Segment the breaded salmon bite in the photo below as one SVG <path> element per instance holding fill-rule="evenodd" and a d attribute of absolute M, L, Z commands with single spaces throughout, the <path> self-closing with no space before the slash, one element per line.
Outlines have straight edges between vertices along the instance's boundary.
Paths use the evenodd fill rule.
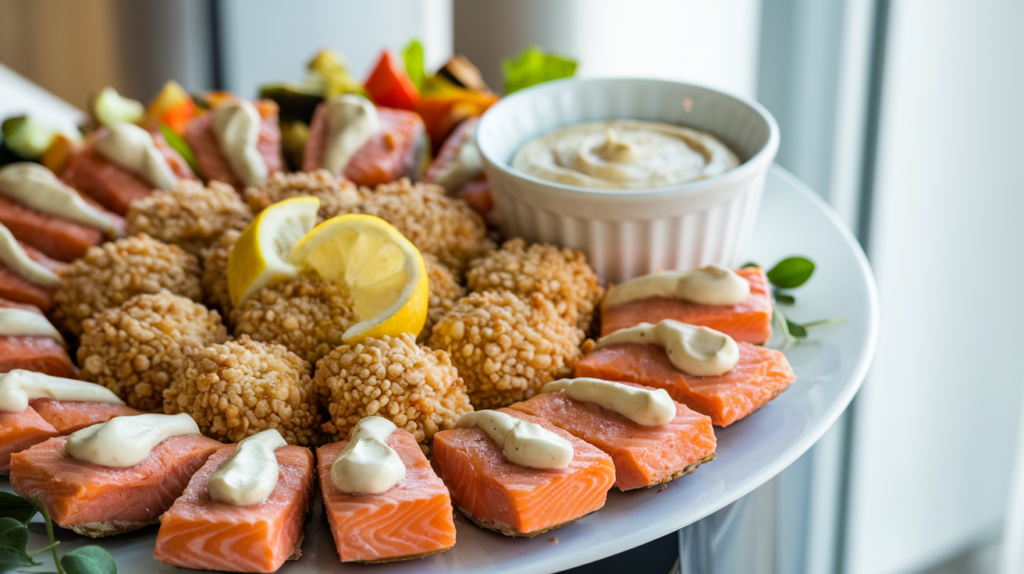
<path fill-rule="evenodd" d="M 157 293 L 163 289 L 197 301 L 203 299 L 197 258 L 176 246 L 166 244 L 145 234 L 140 234 L 90 248 L 83 257 L 76 260 L 60 274 L 60 280 L 53 296 L 54 304 L 52 315 L 57 324 L 76 336 L 82 333 L 82 321 L 105 309 L 117 307 L 136 295 Z"/>
<path fill-rule="evenodd" d="M 274 173 L 261 188 L 247 188 L 244 193 L 245 200 L 253 212 L 257 213 L 273 204 L 293 197 L 310 196 L 317 197 L 320 201 L 319 219 L 323 219 L 338 213 L 343 213 L 353 205 L 361 201 L 362 197 L 355 186 L 350 182 L 336 178 L 327 170 L 320 169 L 312 172 Z"/>
<path fill-rule="evenodd" d="M 204 296 L 204 300 L 208 306 L 219 310 L 225 320 L 229 320 L 232 307 L 227 282 L 227 272 L 228 262 L 231 250 L 241 235 L 241 231 L 232 229 L 224 232 L 208 247 L 202 251 L 202 269 L 201 280 Z"/>
<path fill-rule="evenodd" d="M 525 300 L 510 291 L 487 291 L 471 294 L 460 300 L 434 327 L 427 346 L 448 352 L 465 383 L 473 405 L 477 410 L 499 408 L 533 396 L 545 383 L 571 375 L 575 364 L 581 355 L 582 331 L 559 315 L 553 304 L 537 292 Z"/>
<path fill-rule="evenodd" d="M 560 315 L 579 326 L 585 332 L 589 331 L 596 307 L 603 294 L 597 274 L 586 261 L 586 256 L 580 251 L 544 243 L 533 244 L 528 247 L 523 238 L 514 238 L 503 243 L 500 249 L 490 250 L 483 256 L 471 262 L 466 274 L 467 288 L 473 292 L 508 290 L 527 300 L 534 293 L 539 293 L 551 301 Z"/>
<path fill-rule="evenodd" d="M 351 297 L 345 288 L 317 279 L 299 278 L 275 286 L 262 289 L 239 309 L 232 311 L 231 318 L 235 336 L 247 336 L 256 341 L 280 344 L 309 362 L 314 363 L 342 343 L 342 336 L 349 327 L 356 323 Z"/>
<path fill-rule="evenodd" d="M 453 272 L 446 266 L 438 262 L 434 256 L 427 254 L 423 255 L 429 283 L 429 295 L 427 315 L 424 326 L 417 339 L 419 343 L 425 343 L 430 336 L 433 326 L 440 318 L 454 307 L 457 300 L 465 296 L 465 289 L 460 285 Z"/>
<path fill-rule="evenodd" d="M 462 201 L 446 196 L 444 188 L 430 184 L 414 184 L 404 178 L 396 182 L 380 185 L 373 190 L 361 189 L 362 201 L 326 214 L 330 217 L 347 213 L 361 213 L 380 217 L 395 227 L 422 252 L 432 254 L 442 263 L 459 274 L 470 260 L 480 255 L 494 244 L 487 238 L 487 230 L 481 217 Z"/>
<path fill-rule="evenodd" d="M 164 412 L 168 414 L 187 413 L 195 420 L 204 435 L 225 442 L 236 442 L 267 429 L 277 429 L 289 444 L 312 446 L 322 442 L 319 428 L 321 421 L 317 394 L 312 384 L 310 364 L 280 345 L 258 342 L 244 336 L 236 340 L 207 346 L 189 353 L 183 369 L 177 371 L 171 383 L 164 392 Z"/>
<path fill-rule="evenodd" d="M 196 181 L 182 179 L 172 190 L 157 191 L 132 203 L 126 216 L 128 234 L 145 233 L 166 243 L 177 245 L 189 253 L 198 256 L 204 248 L 208 247 L 227 229 L 243 230 L 252 217 L 250 209 L 231 186 L 214 180 L 207 187 Z"/>
<path fill-rule="evenodd" d="M 227 340 L 227 332 L 217 312 L 191 300 L 164 290 L 154 294 L 136 295 L 117 308 L 108 309 L 83 322 L 83 329 L 77 354 L 83 379 L 100 384 L 112 390 L 130 406 L 145 411 L 161 410 L 164 389 L 170 384 L 172 377 L 184 367 L 186 354 L 193 349 Z"/>
<path fill-rule="evenodd" d="M 447 353 L 430 349 L 416 344 L 414 336 L 407 333 L 396 337 L 368 338 L 357 344 L 339 346 L 317 363 L 314 381 L 322 393 L 328 396 L 329 422 L 325 423 L 324 430 L 333 435 L 334 440 L 348 439 L 352 428 L 365 416 L 377 416 L 389 419 L 397 426 L 413 434 L 426 454 L 435 432 L 453 428 L 460 417 L 472 410 L 465 386 Z"/>

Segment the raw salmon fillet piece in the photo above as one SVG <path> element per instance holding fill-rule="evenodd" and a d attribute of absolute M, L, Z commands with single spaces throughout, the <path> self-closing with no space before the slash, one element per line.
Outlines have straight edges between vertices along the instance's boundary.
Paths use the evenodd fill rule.
<path fill-rule="evenodd" d="M 59 261 L 69 262 L 82 256 L 89 247 L 103 243 L 105 236 L 104 232 L 93 227 L 29 209 L 0 196 L 0 223 L 6 226 L 18 241 L 30 246 L 49 257 Z"/>
<path fill-rule="evenodd" d="M 0 474 L 9 474 L 12 454 L 23 451 L 34 445 L 61 434 L 49 423 L 38 414 L 30 405 L 24 411 L 17 413 L 0 412 Z"/>
<path fill-rule="evenodd" d="M 386 492 L 379 494 L 351 494 L 338 491 L 330 480 L 330 466 L 349 442 L 344 440 L 317 448 L 317 463 L 325 509 L 341 562 L 381 562 L 411 559 L 445 551 L 455 545 L 456 537 L 451 499 L 448 490 L 432 469 L 412 434 L 400 429 L 393 432 L 387 443 L 399 456 L 406 467 L 406 475 L 403 481 Z"/>
<path fill-rule="evenodd" d="M 35 307 L 44 312 L 49 311 L 52 306 L 52 296 L 54 289 L 34 284 L 20 275 L 14 270 L 0 263 L 0 297 L 12 302 L 27 304 Z M 18 241 L 30 259 L 58 274 L 68 266 L 64 263 L 55 261 L 28 245 L 24 244 Z"/>
<path fill-rule="evenodd" d="M 107 209 L 119 215 L 124 215 L 132 202 L 145 196 L 153 191 L 150 185 L 132 173 L 109 161 L 87 144 L 83 149 L 74 152 L 62 177 L 67 184 L 94 200 Z M 157 148 L 165 158 L 173 173 L 180 179 L 196 179 L 195 175 L 181 156 L 168 145 L 162 134 L 154 131 L 152 134 Z M 102 131 L 98 130 L 90 139 L 89 144 Z"/>
<path fill-rule="evenodd" d="M 558 392 L 539 394 L 525 401 L 513 404 L 509 408 L 543 418 L 605 452 L 612 458 L 615 466 L 615 486 L 624 491 L 668 482 L 693 471 L 701 464 L 715 457 L 716 441 L 710 417 L 696 412 L 682 404 L 676 403 L 676 417 L 666 425 L 648 426 L 638 424 L 618 413 L 591 402 L 578 401 Z"/>
<path fill-rule="evenodd" d="M 130 468 L 112 468 L 72 459 L 65 451 L 66 437 L 51 438 L 11 457 L 10 481 L 13 489 L 18 495 L 43 505 L 55 523 L 83 535 L 96 538 L 138 529 L 155 522 L 183 492 L 192 476 L 223 444 L 201 435 L 185 435 L 170 438 L 159 444 L 145 461 Z"/>
<path fill-rule="evenodd" d="M 221 150 L 211 127 L 213 117 L 209 112 L 190 119 L 183 137 L 193 151 L 203 176 L 209 181 L 216 180 L 232 186 L 241 192 L 244 186 L 231 167 L 227 159 Z M 258 100 L 253 103 L 261 117 L 257 147 L 267 166 L 268 176 L 282 170 L 283 160 L 281 153 L 281 137 L 278 119 L 278 106 L 273 100 Z"/>
<path fill-rule="evenodd" d="M 67 435 L 83 428 L 107 421 L 118 416 L 133 416 L 145 413 L 125 405 L 101 402 L 83 401 L 62 401 L 46 398 L 32 400 L 30 406 L 45 420 L 54 427 L 60 435 Z"/>
<path fill-rule="evenodd" d="M 479 121 L 479 117 L 473 117 L 460 122 L 442 144 L 435 157 L 426 170 L 423 176 L 423 181 L 427 183 L 436 183 L 437 179 L 453 164 L 457 162 L 462 147 L 466 140 L 472 136 Z"/>
<path fill-rule="evenodd" d="M 0 336 L 0 373 L 5 373 L 18 368 L 66 378 L 77 378 L 78 370 L 71 360 L 65 348 L 58 342 L 48 337 L 32 336 Z M 38 308 L 30 304 L 20 303 L 0 298 L 0 308 L 15 308 L 42 314 Z"/>
<path fill-rule="evenodd" d="M 538 424 L 571 442 L 574 450 L 573 460 L 565 469 L 537 469 L 520 466 L 508 460 L 501 449 L 480 428 L 459 428 L 438 432 L 433 439 L 434 457 L 451 492 L 454 503 L 466 516 L 482 527 L 495 530 L 509 536 L 535 536 L 574 521 L 602 507 L 605 503 L 608 491 L 615 483 L 615 468 L 611 457 L 595 447 L 542 419 L 517 410 L 503 408 L 497 410 L 517 418 Z"/>
<path fill-rule="evenodd" d="M 630 382 L 666 390 L 673 399 L 700 413 L 710 416 L 714 425 L 725 427 L 743 418 L 767 403 L 790 385 L 797 378 L 783 353 L 747 343 L 739 342 L 740 357 L 736 367 L 722 376 L 700 377 L 685 375 L 674 367 L 661 347 L 655 345 L 625 344 L 604 347 L 584 356 L 575 366 L 575 376 L 596 378 L 605 380 Z"/>
<path fill-rule="evenodd" d="M 278 483 L 271 495 L 262 503 L 246 506 L 237 506 L 213 501 L 206 488 L 214 471 L 236 450 L 234 444 L 219 449 L 192 478 L 182 495 L 160 519 L 161 524 L 154 549 L 154 557 L 163 563 L 184 568 L 238 572 L 276 572 L 287 559 L 297 552 L 305 518 L 311 506 L 314 481 L 313 454 L 308 448 L 297 446 L 283 446 L 275 452 L 280 469 Z"/>
<path fill-rule="evenodd" d="M 424 124 L 419 115 L 409 111 L 377 107 L 380 131 L 374 136 L 351 158 L 342 175 L 358 185 L 370 187 L 408 177 L 414 181 L 418 180 L 427 148 L 427 140 Z M 325 107 L 321 104 L 317 108 L 312 121 L 303 159 L 303 171 L 314 171 L 321 167 L 326 145 L 327 128 L 324 114 Z"/>
<path fill-rule="evenodd" d="M 689 324 L 708 327 L 726 334 L 739 342 L 762 344 L 771 339 L 772 301 L 767 277 L 763 269 L 750 267 L 736 270 L 738 274 L 750 283 L 750 296 L 743 304 L 732 306 L 697 304 L 677 299 L 657 297 L 633 302 L 602 310 L 601 336 L 607 335 L 617 330 L 645 323 L 655 324 L 666 318 Z"/>

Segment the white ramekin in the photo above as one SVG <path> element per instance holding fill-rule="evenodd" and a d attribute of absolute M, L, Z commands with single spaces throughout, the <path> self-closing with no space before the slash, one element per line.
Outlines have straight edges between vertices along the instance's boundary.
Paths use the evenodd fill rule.
<path fill-rule="evenodd" d="M 736 267 L 753 229 L 768 169 L 778 150 L 779 138 L 777 123 L 760 104 L 704 87 L 671 81 L 642 79 L 569 79 L 542 84 L 501 99 L 485 113 L 475 133 L 492 189 L 504 234 L 581 249 L 602 279 L 617 282 L 660 269 L 684 269 L 713 264 Z M 510 167 L 511 158 L 523 144 L 544 133 L 573 124 L 611 119 L 635 119 L 661 121 L 694 127 L 717 136 L 744 161 L 738 168 L 708 179 L 681 185 L 645 190 L 608 190 L 584 188 L 541 180 Z"/>

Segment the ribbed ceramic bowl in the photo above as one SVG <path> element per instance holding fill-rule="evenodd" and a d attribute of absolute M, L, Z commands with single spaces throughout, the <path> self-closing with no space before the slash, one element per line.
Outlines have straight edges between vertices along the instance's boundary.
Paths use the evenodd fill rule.
<path fill-rule="evenodd" d="M 643 79 L 569 79 L 542 84 L 503 98 L 483 115 L 476 134 L 505 235 L 558 244 L 582 250 L 601 278 L 616 282 L 661 269 L 684 269 L 711 264 L 737 266 L 753 229 L 768 169 L 777 152 L 779 141 L 778 125 L 768 111 L 757 103 L 711 89 L 679 82 Z M 545 181 L 510 167 L 513 155 L 524 144 L 547 132 L 577 123 L 610 119 L 634 119 L 659 121 L 690 126 L 714 134 L 735 152 L 743 163 L 739 167 L 721 175 L 691 183 L 646 190 L 614 190 L 585 188 Z"/>

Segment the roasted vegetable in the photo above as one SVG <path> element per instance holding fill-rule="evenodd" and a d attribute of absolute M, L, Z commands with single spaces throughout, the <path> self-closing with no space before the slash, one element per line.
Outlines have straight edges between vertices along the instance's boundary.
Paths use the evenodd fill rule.
<path fill-rule="evenodd" d="M 274 100 L 279 105 L 279 115 L 281 122 L 299 121 L 308 125 L 311 121 L 316 108 L 324 99 L 324 86 L 303 82 L 285 82 L 283 83 L 266 85 L 260 88 L 260 98 Z"/>
<path fill-rule="evenodd" d="M 145 112 L 145 124 L 152 125 L 165 124 L 177 134 L 183 134 L 188 121 L 195 115 L 195 104 L 191 96 L 176 82 L 172 80 L 166 83 L 158 94 L 150 103 Z"/>
<path fill-rule="evenodd" d="M 53 139 L 49 147 L 41 156 L 40 161 L 42 164 L 56 174 L 59 175 L 64 171 L 70 159 L 72 153 L 79 143 L 62 134 L 57 134 Z"/>
<path fill-rule="evenodd" d="M 107 87 L 91 98 L 89 109 L 96 126 L 108 126 L 118 122 L 139 123 L 144 119 L 145 109 L 142 103 L 132 99 L 123 97 L 113 87 Z"/>
<path fill-rule="evenodd" d="M 2 127 L 4 148 L 22 160 L 29 160 L 38 161 L 51 144 L 57 135 L 57 131 L 42 122 L 28 116 L 16 116 L 3 121 Z"/>
<path fill-rule="evenodd" d="M 406 72 L 415 87 L 422 93 L 424 79 L 425 75 L 424 52 L 422 44 L 417 40 L 413 39 L 402 51 L 402 57 Z"/>
<path fill-rule="evenodd" d="M 455 87 L 449 83 L 447 88 L 433 90 L 432 95 L 422 97 L 417 104 L 416 110 L 423 119 L 434 148 L 438 149 L 445 139 L 460 122 L 471 117 L 479 116 L 498 100 L 498 96 L 492 93 L 473 91 Z"/>
<path fill-rule="evenodd" d="M 456 55 L 451 58 L 436 74 L 443 77 L 456 86 L 474 91 L 489 92 L 491 91 L 484 81 L 479 69 L 474 65 L 465 57 L 461 55 Z"/>
<path fill-rule="evenodd" d="M 337 95 L 348 93 L 355 93 L 366 95 L 364 88 L 355 78 L 350 75 L 344 63 L 344 58 L 338 53 L 330 49 L 319 52 L 309 63 L 308 68 L 311 73 L 305 81 L 311 83 L 317 83 L 317 76 L 322 79 L 324 86 L 323 97 L 329 99 Z"/>
<path fill-rule="evenodd" d="M 307 139 L 309 138 L 310 129 L 309 125 L 301 121 L 292 121 L 280 121 L 282 152 L 291 169 L 297 171 L 301 170 L 303 163 L 303 156 Z"/>
<path fill-rule="evenodd" d="M 419 92 L 402 67 L 401 68 L 389 50 L 384 50 L 376 65 L 365 83 L 365 88 L 371 99 L 376 105 L 381 106 L 407 110 L 414 110 L 419 97 Z"/>

